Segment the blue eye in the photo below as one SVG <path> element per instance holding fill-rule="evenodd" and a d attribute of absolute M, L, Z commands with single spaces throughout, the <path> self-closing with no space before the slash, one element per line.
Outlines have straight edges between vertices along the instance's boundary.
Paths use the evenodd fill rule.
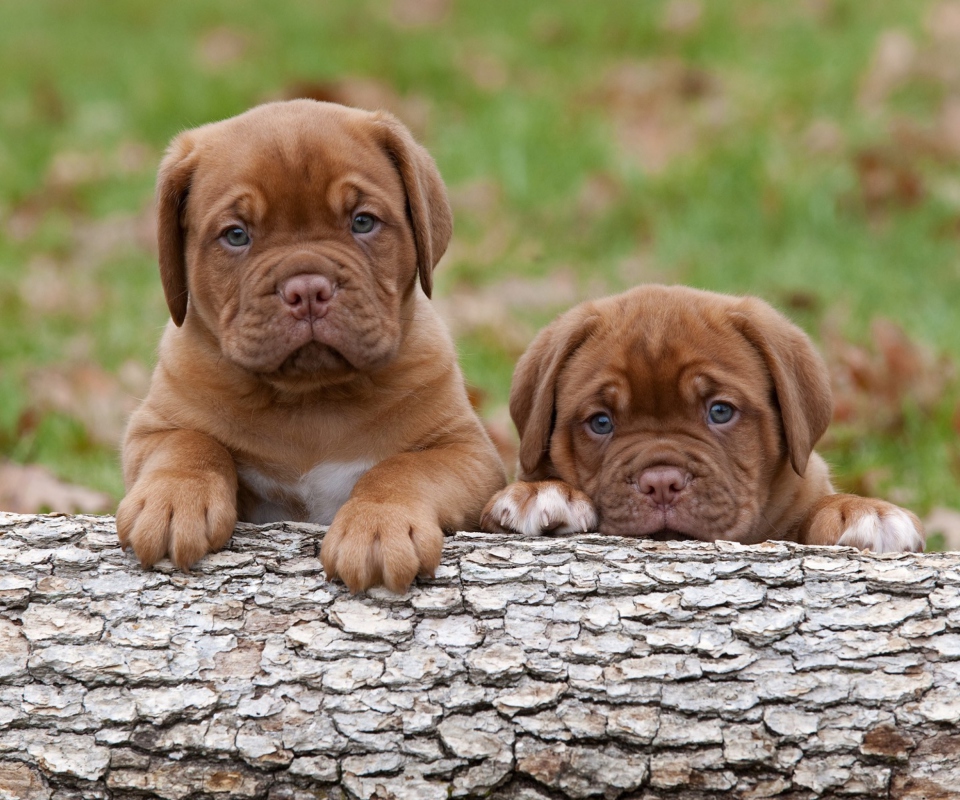
<path fill-rule="evenodd" d="M 599 413 L 592 416 L 588 421 L 588 425 L 593 432 L 599 435 L 606 435 L 612 433 L 613 429 L 613 422 L 609 415 L 605 413 Z"/>
<path fill-rule="evenodd" d="M 354 233 L 363 234 L 368 233 L 373 230 L 376 220 L 372 215 L 366 214 L 357 214 L 352 221 L 351 231 Z"/>
<path fill-rule="evenodd" d="M 222 235 L 229 245 L 236 247 L 243 247 L 250 243 L 250 237 L 242 227 L 235 226 L 226 230 Z"/>
<path fill-rule="evenodd" d="M 735 414 L 735 410 L 733 406 L 727 403 L 721 402 L 715 402 L 710 405 L 708 412 L 709 421 L 714 424 L 721 425 L 730 422 Z"/>

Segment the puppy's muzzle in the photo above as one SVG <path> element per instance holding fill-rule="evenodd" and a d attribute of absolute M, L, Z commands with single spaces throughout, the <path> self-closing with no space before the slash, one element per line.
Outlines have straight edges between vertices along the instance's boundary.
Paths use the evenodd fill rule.
<path fill-rule="evenodd" d="M 690 474 L 675 467 L 659 466 L 645 469 L 636 479 L 635 484 L 640 494 L 645 501 L 662 510 L 666 510 L 674 505 L 686 489 L 691 479 Z"/>
<path fill-rule="evenodd" d="M 283 282 L 278 288 L 278 294 L 288 310 L 296 320 L 315 319 L 323 317 L 329 309 L 329 303 L 334 294 L 334 285 L 329 279 L 322 275 L 305 273 L 292 276 Z"/>

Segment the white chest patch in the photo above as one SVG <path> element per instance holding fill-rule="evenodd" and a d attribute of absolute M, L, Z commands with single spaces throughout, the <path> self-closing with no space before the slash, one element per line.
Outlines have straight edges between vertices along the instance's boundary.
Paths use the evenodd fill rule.
<path fill-rule="evenodd" d="M 355 484 L 376 462 L 367 461 L 329 462 L 319 464 L 294 483 L 284 483 L 269 477 L 250 467 L 239 467 L 239 478 L 259 497 L 259 502 L 247 521 L 257 524 L 263 524 L 291 519 L 293 509 L 278 499 L 285 495 L 294 497 L 306 508 L 309 522 L 322 525 L 329 525 L 339 509 L 349 498 Z"/>

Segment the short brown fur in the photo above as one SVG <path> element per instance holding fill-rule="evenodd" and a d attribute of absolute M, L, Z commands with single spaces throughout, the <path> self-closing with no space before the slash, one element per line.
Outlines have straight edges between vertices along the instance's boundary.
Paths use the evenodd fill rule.
<path fill-rule="evenodd" d="M 432 159 L 394 117 L 305 100 L 261 106 L 237 117 L 182 133 L 171 145 L 158 173 L 159 267 L 172 320 L 164 333 L 149 394 L 130 421 L 122 453 L 127 493 L 116 514 L 119 535 L 147 567 L 168 554 L 183 570 L 228 541 L 237 519 L 263 522 L 275 518 L 331 523 L 321 552 L 325 570 L 357 590 L 381 583 L 399 592 L 419 573 L 431 574 L 439 562 L 444 530 L 476 526 L 484 500 L 505 483 L 500 459 L 470 406 L 449 334 L 428 301 L 433 269 L 448 245 L 453 225 L 446 192 Z M 301 275 L 322 275 L 334 289 L 321 317 L 293 317 L 281 294 L 286 283 Z M 253 240 L 243 252 L 224 244 L 224 229 L 241 224 Z M 379 221 L 372 236 L 353 233 L 350 222 L 358 212 L 372 215 Z M 324 476 L 346 497 L 326 502 Z M 319 470 L 316 486 L 308 483 L 312 470 Z"/>
<path fill-rule="evenodd" d="M 561 481 L 590 498 L 599 516 L 599 531 L 610 534 L 733 540 L 751 544 L 768 539 L 788 539 L 814 544 L 836 544 L 845 530 L 842 522 L 870 510 L 882 517 L 896 508 L 885 502 L 834 493 L 826 463 L 812 450 L 830 422 L 832 402 L 827 369 L 806 335 L 763 301 L 676 287 L 650 285 L 575 307 L 539 333 L 516 367 L 511 394 L 511 412 L 521 438 L 519 481 L 486 504 L 482 525 L 489 530 L 504 530 L 503 519 L 521 519 L 544 481 Z M 731 403 L 738 416 L 728 425 L 710 425 L 707 416 L 711 402 Z M 644 475 L 668 484 L 671 502 L 652 502 L 653 488 L 644 497 Z M 601 412 L 613 419 L 614 433 L 603 437 L 590 430 L 589 420 Z M 493 509 L 505 501 L 516 513 L 498 518 Z M 918 532 L 923 530 L 915 516 L 908 515 Z"/>

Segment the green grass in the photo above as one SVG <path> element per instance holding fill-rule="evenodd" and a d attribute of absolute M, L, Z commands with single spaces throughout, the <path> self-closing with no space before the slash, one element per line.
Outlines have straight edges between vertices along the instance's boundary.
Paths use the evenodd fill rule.
<path fill-rule="evenodd" d="M 655 278 L 729 292 L 758 294 L 781 306 L 816 337 L 825 316 L 836 317 L 852 342 L 868 341 L 870 320 L 880 315 L 895 320 L 916 340 L 955 359 L 960 353 L 960 162 L 904 149 L 890 135 L 895 118 L 932 126 L 948 89 L 921 75 L 909 75 L 876 110 L 863 109 L 857 98 L 881 33 L 901 29 L 924 51 L 933 47 L 923 24 L 932 2 L 835 0 L 819 17 L 808 4 L 774 0 L 706 1 L 700 25 L 682 35 L 661 30 L 665 3 L 615 0 L 593 5 L 574 0 L 522 3 L 458 0 L 441 24 L 420 28 L 398 27 L 386 2 L 288 2 L 270 7 L 248 0 L 185 2 L 39 0 L 4 4 L 0 49 L 0 214 L 5 223 L 0 240 L 0 456 L 47 464 L 65 479 L 122 494 L 115 449 L 94 443 L 69 412 L 47 413 L 23 430 L 36 402 L 25 386 L 32 370 L 81 358 L 115 372 L 128 360 L 150 364 L 166 312 L 152 254 L 136 239 L 81 260 L 83 234 L 123 215 L 139 213 L 150 201 L 155 166 L 168 139 L 184 128 L 231 115 L 283 93 L 293 83 L 360 76 L 427 103 L 430 123 L 420 133 L 454 193 L 478 180 L 493 182 L 499 199 L 483 213 L 457 212 L 458 253 L 437 276 L 440 295 L 573 267 L 586 294 L 623 290 L 634 280 Z M 879 490 L 906 497 L 920 514 L 939 504 L 957 506 L 957 457 L 952 415 L 959 395 L 953 383 L 933 410 L 909 413 L 897 434 L 856 427 L 833 435 L 827 455 L 850 486 L 862 475 L 885 469 Z M 670 119 L 701 120 L 719 96 L 722 119 L 653 173 L 619 147 L 606 77 L 621 64 L 680 65 L 707 77 L 706 97 L 666 98 Z M 872 209 L 862 202 L 855 155 L 868 147 L 891 151 L 924 185 L 919 202 Z M 479 329 L 458 343 L 468 380 L 486 390 L 491 407 L 505 402 L 515 352 L 492 332 Z M 23 278 L 40 263 L 51 263 L 68 296 L 95 298 L 41 309 L 23 299 Z M 203 38 L 222 27 L 244 42 L 242 55 L 218 66 L 200 55 Z M 599 176 L 614 186 L 611 202 L 584 206 L 583 186 Z M 825 120 L 837 131 L 837 144 L 816 150 L 808 144 L 810 125 Z M 517 314 L 532 332 L 560 309 L 539 308 Z M 54 180 L 68 156 L 87 164 L 87 173 Z M 488 260 L 478 246 L 492 230 L 500 233 L 501 251 Z M 814 300 L 791 312 L 789 298 L 801 292 Z M 471 75 L 485 63 L 492 76 L 487 84 Z M 629 260 L 646 266 L 625 274 Z M 146 155 L 123 161 L 130 148 Z"/>

